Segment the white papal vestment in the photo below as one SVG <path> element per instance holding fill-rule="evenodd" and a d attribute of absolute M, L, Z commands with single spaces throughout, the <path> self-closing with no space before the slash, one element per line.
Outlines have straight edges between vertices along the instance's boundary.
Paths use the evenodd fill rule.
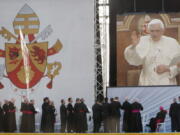
<path fill-rule="evenodd" d="M 141 72 L 139 80 L 139 85 L 176 85 L 176 76 L 178 73 L 178 69 L 176 65 L 170 66 L 170 71 L 171 72 L 166 72 L 162 74 L 157 74 L 156 70 L 155 72 L 157 66 L 162 64 L 164 65 L 168 65 L 171 63 L 172 59 L 179 55 L 180 55 L 180 46 L 176 40 L 172 38 L 166 36 L 162 36 L 160 40 L 156 42 L 152 40 L 152 39 L 149 34 L 148 36 L 142 36 L 139 42 L 140 43 L 135 46 L 131 45 L 126 48 L 124 52 L 125 58 L 130 65 L 138 66 L 141 65 L 143 66 Z"/>

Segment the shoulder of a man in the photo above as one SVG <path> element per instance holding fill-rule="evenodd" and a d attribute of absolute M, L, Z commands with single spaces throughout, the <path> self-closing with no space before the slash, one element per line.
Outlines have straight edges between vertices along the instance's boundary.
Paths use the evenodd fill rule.
<path fill-rule="evenodd" d="M 162 36 L 164 37 L 162 38 L 168 42 L 176 42 L 177 44 L 177 40 L 174 38 L 166 36 Z"/>

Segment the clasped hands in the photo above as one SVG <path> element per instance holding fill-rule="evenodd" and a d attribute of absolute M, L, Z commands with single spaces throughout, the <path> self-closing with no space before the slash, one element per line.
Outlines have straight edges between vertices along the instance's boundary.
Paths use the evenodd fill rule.
<path fill-rule="evenodd" d="M 162 74 L 166 72 L 170 72 L 170 70 L 169 66 L 161 64 L 162 65 L 159 65 L 154 69 L 157 74 Z"/>

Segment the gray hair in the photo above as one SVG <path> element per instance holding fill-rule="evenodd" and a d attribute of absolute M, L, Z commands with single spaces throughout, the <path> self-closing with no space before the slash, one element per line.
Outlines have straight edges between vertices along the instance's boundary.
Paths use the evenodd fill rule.
<path fill-rule="evenodd" d="M 150 28 L 150 26 L 156 24 L 160 24 L 161 29 L 164 29 L 165 27 L 163 22 L 159 19 L 155 19 L 151 20 L 148 24 L 148 31 Z"/>

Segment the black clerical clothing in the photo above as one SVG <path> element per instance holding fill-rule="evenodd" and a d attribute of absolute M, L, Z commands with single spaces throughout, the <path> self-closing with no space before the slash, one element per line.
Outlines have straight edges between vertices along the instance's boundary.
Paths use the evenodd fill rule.
<path fill-rule="evenodd" d="M 35 132 L 35 114 L 36 112 L 33 104 L 27 103 L 22 103 L 21 106 L 21 113 L 22 111 L 21 122 L 20 131 L 22 132 L 26 132 L 30 133 Z"/>
<path fill-rule="evenodd" d="M 131 104 L 127 101 L 125 101 L 122 106 L 123 111 L 124 109 L 123 120 L 123 126 L 122 130 L 125 132 L 130 132 L 131 128 L 131 115 L 132 113 L 131 110 L 132 112 L 131 108 Z"/>
<path fill-rule="evenodd" d="M 10 102 L 9 102 L 9 106 L 8 117 L 8 130 L 9 132 L 13 132 L 17 130 L 16 121 L 16 106 L 15 108 L 14 103 Z"/>
<path fill-rule="evenodd" d="M 180 123 L 179 118 L 180 120 L 179 116 L 180 118 L 180 114 L 178 112 L 178 107 L 179 107 L 178 103 L 174 102 L 176 103 L 172 103 L 170 106 L 169 113 L 169 115 L 171 119 L 171 131 L 173 132 L 178 131 L 178 127 Z"/>
<path fill-rule="evenodd" d="M 131 106 L 132 107 L 131 114 L 132 112 L 131 119 L 131 132 L 142 132 L 142 124 L 141 115 L 140 111 L 143 110 L 143 106 L 139 103 L 138 102 L 134 102 Z"/>
<path fill-rule="evenodd" d="M 54 113 L 55 112 L 54 107 L 53 108 L 50 104 L 49 106 L 49 103 L 43 103 L 42 107 L 42 111 L 41 126 L 41 131 L 46 132 L 53 132 L 54 130 L 54 121 L 55 123 L 54 118 L 55 120 L 54 116 L 55 118 Z"/>
<path fill-rule="evenodd" d="M 74 109 L 71 103 L 68 103 L 67 108 L 67 131 L 68 133 L 73 132 L 74 128 L 75 128 L 74 115 Z"/>
<path fill-rule="evenodd" d="M 4 119 L 3 121 L 4 113 L 2 107 L 0 105 L 0 132 L 4 131 L 3 130 L 3 129 Z"/>
<path fill-rule="evenodd" d="M 63 104 L 61 104 L 60 109 L 60 114 L 61 126 L 61 130 L 60 128 L 61 133 L 64 133 L 66 128 L 67 120 L 67 109 L 65 105 Z"/>
<path fill-rule="evenodd" d="M 102 118 L 104 125 L 104 132 L 106 133 L 110 132 L 110 104 L 108 102 L 104 102 L 106 103 L 103 103 L 102 108 Z"/>
<path fill-rule="evenodd" d="M 9 132 L 9 123 L 8 125 L 9 117 L 9 103 L 8 105 L 7 103 L 3 105 L 4 116 L 3 119 L 4 123 L 3 121 L 3 129 L 5 132 Z"/>
<path fill-rule="evenodd" d="M 87 113 L 89 113 L 89 111 L 85 103 L 83 102 L 81 102 L 81 108 L 83 108 L 79 111 L 82 113 L 82 130 L 80 131 L 85 132 L 88 130 L 87 116 Z"/>
<path fill-rule="evenodd" d="M 95 133 L 99 132 L 100 126 L 101 128 L 102 116 L 102 105 L 97 103 L 95 103 L 92 108 L 93 114 L 93 122 L 94 126 L 93 131 Z"/>

